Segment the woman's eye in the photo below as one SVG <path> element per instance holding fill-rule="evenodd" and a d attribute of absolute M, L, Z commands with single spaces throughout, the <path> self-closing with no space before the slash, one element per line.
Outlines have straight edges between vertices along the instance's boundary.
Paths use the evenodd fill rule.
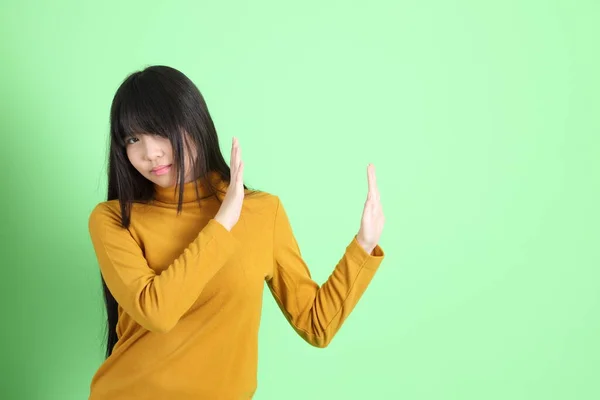
<path fill-rule="evenodd" d="M 134 137 L 130 137 L 125 140 L 126 145 L 127 144 L 132 144 L 138 141 L 138 139 Z"/>

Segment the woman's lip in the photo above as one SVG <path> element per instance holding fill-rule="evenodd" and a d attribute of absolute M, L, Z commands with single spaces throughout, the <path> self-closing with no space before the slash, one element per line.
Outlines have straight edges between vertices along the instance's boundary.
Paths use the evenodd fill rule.
<path fill-rule="evenodd" d="M 172 165 L 165 165 L 167 166 L 163 166 L 156 168 L 152 169 L 152 172 L 156 174 L 157 175 L 161 175 L 167 172 L 171 166 Z"/>

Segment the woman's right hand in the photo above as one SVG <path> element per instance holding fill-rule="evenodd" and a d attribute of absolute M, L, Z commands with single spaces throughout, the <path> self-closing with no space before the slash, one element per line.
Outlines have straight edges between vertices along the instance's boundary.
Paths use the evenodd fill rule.
<path fill-rule="evenodd" d="M 232 143 L 230 166 L 231 175 L 230 182 L 222 203 L 214 219 L 230 231 L 237 222 L 240 216 L 245 193 L 244 191 L 243 176 L 244 164 L 241 158 L 241 151 L 238 140 L 234 136 Z"/>

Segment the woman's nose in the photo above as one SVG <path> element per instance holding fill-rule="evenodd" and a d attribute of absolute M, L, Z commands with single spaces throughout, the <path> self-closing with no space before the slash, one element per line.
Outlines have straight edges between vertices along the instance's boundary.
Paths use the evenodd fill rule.
<path fill-rule="evenodd" d="M 148 160 L 153 161 L 163 156 L 164 156 L 164 152 L 161 147 L 159 142 L 150 137 L 144 139 L 145 145 L 145 155 Z"/>

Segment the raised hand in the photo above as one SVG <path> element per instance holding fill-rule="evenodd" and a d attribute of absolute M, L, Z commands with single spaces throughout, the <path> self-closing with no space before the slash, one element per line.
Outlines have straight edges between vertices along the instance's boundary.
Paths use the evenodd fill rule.
<path fill-rule="evenodd" d="M 368 187 L 368 193 L 361 219 L 360 228 L 357 237 L 357 241 L 366 252 L 371 254 L 378 243 L 382 232 L 385 219 L 383 213 L 376 181 L 375 170 L 374 165 L 370 164 L 367 169 Z"/>
<path fill-rule="evenodd" d="M 222 203 L 214 219 L 230 231 L 237 222 L 240 216 L 245 193 L 244 191 L 243 176 L 244 164 L 241 157 L 241 151 L 238 140 L 235 136 L 232 141 L 232 146 L 230 163 L 231 177 L 230 182 Z"/>

